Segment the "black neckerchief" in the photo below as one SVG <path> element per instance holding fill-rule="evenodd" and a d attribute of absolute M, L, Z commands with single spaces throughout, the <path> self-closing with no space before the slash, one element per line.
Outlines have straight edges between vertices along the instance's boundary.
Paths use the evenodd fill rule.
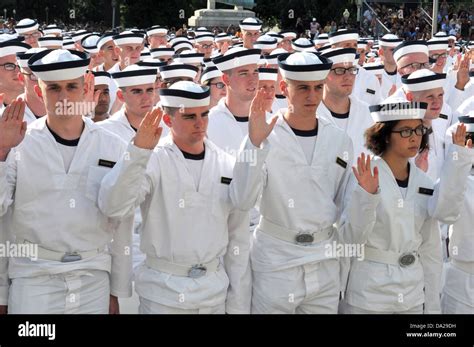
<path fill-rule="evenodd" d="M 204 160 L 205 156 L 205 148 L 202 153 L 196 154 L 192 154 L 184 151 L 180 149 L 185 159 L 194 160 Z"/>
<path fill-rule="evenodd" d="M 396 179 L 397 185 L 402 188 L 407 188 L 408 186 L 409 177 L 410 173 L 410 165 L 408 162 L 408 175 L 406 179 L 402 180 L 400 180 Z"/>
<path fill-rule="evenodd" d="M 312 137 L 317 136 L 318 132 L 318 127 L 316 124 L 316 126 L 314 129 L 310 130 L 301 130 L 290 127 L 296 136 L 305 137 Z"/>
<path fill-rule="evenodd" d="M 70 147 L 77 147 L 80 139 L 80 137 L 76 139 L 70 140 L 65 139 L 56 134 L 48 125 L 46 121 L 45 123 L 48 129 L 53 136 L 57 143 Z M 85 125 L 83 122 L 83 131 Z"/>

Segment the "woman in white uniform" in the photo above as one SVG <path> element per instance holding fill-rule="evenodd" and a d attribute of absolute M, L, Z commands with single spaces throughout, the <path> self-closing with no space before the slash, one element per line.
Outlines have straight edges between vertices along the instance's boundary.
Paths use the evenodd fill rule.
<path fill-rule="evenodd" d="M 427 131 L 422 122 L 427 107 L 427 103 L 407 103 L 400 99 L 390 98 L 380 105 L 371 106 L 371 113 L 376 124 L 366 131 L 367 146 L 377 157 L 371 162 L 370 157 L 361 153 L 347 190 L 342 225 L 345 243 L 364 244 L 364 260 L 352 260 L 344 299 L 341 308 L 343 313 L 440 313 L 440 302 L 439 298 L 442 263 L 441 245 L 436 218 L 445 219 L 445 212 L 439 212 L 444 202 L 439 199 L 439 192 L 446 192 L 444 181 L 436 186 L 428 176 L 408 161 L 427 146 L 428 138 Z M 470 154 L 469 149 L 463 148 L 465 128 L 461 127 L 453 138 L 455 145 L 451 150 L 457 151 L 462 163 Z M 465 186 L 459 185 L 442 197 L 453 199 L 452 194 L 460 194 Z M 448 160 L 445 171 L 452 174 L 450 165 L 458 165 L 455 160 Z M 434 201 L 437 208 L 432 209 Z M 466 171 L 463 166 L 460 171 Z"/>

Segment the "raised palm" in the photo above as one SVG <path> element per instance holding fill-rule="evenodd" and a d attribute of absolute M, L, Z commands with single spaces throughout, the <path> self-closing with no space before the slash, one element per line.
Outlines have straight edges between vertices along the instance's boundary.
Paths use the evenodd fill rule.
<path fill-rule="evenodd" d="M 249 137 L 253 145 L 259 147 L 264 140 L 269 136 L 273 129 L 277 121 L 278 117 L 274 117 L 269 124 L 266 121 L 265 101 L 264 97 L 264 93 L 263 89 L 259 89 L 256 95 L 252 101 L 250 109 L 249 124 Z"/>
<path fill-rule="evenodd" d="M 364 152 L 357 158 L 357 168 L 352 167 L 354 174 L 360 186 L 369 193 L 374 194 L 377 192 L 379 185 L 379 176 L 378 169 L 379 168 L 375 167 L 372 175 L 371 167 L 371 163 L 370 165 L 371 160 L 369 155 L 365 156 Z"/>
<path fill-rule="evenodd" d="M 25 102 L 20 99 L 19 100 L 15 100 L 5 108 L 3 115 L 0 119 L 0 156 L 4 156 L 13 148 L 19 145 L 24 138 L 26 132 L 27 124 L 23 120 L 25 109 Z M 0 158 L 0 160 L 4 160 L 6 158 Z"/>
<path fill-rule="evenodd" d="M 145 149 L 149 149 L 151 150 L 155 148 L 159 141 L 162 133 L 163 128 L 160 125 L 163 113 L 160 108 L 155 108 L 147 113 L 141 123 L 137 131 L 134 141 L 135 146 Z"/>

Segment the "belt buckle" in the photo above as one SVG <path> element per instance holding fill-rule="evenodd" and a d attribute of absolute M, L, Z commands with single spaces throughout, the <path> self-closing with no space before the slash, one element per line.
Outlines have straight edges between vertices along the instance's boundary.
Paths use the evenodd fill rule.
<path fill-rule="evenodd" d="M 61 260 L 61 262 L 73 262 L 77 261 L 82 260 L 82 256 L 76 252 L 68 252 L 66 253 L 65 253 Z"/>
<path fill-rule="evenodd" d="M 199 278 L 203 276 L 207 273 L 207 268 L 201 264 L 195 264 L 197 265 L 193 265 L 188 272 L 188 277 L 196 279 L 197 278 Z"/>
<path fill-rule="evenodd" d="M 313 243 L 314 239 L 314 237 L 312 234 L 308 233 L 298 233 L 295 238 L 296 244 L 301 245 L 305 245 Z"/>
<path fill-rule="evenodd" d="M 414 253 L 405 253 L 400 256 L 398 261 L 400 266 L 402 267 L 406 267 L 411 265 L 416 261 L 416 257 Z"/>

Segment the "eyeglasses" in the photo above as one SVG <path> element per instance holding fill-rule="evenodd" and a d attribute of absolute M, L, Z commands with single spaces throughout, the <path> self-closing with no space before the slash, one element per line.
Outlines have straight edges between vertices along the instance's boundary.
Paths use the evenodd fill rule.
<path fill-rule="evenodd" d="M 421 125 L 417 127 L 413 129 L 414 128 L 399 130 L 392 130 L 393 133 L 399 133 L 402 138 L 408 138 L 412 136 L 414 132 L 417 136 L 422 136 L 427 134 L 428 130 L 425 126 Z"/>
<path fill-rule="evenodd" d="M 20 67 L 19 66 L 13 63 L 4 63 L 6 64 L 1 64 L 0 66 L 4 66 L 2 67 L 7 71 L 13 71 Z"/>
<path fill-rule="evenodd" d="M 337 75 L 343 75 L 347 72 L 346 71 L 350 73 L 348 74 L 354 75 L 358 74 L 359 69 L 356 67 L 344 68 L 340 67 L 338 68 L 330 69 Z"/>
<path fill-rule="evenodd" d="M 215 85 L 217 89 L 221 89 L 225 88 L 225 84 L 222 82 L 218 82 L 216 83 L 209 83 L 209 85 Z"/>
<path fill-rule="evenodd" d="M 402 67 L 402 69 L 408 68 L 416 70 L 423 69 L 421 68 L 429 69 L 431 66 L 432 65 L 428 62 L 424 63 L 420 63 L 416 62 Z"/>
<path fill-rule="evenodd" d="M 41 37 L 41 33 L 37 32 L 36 32 L 32 34 L 28 34 L 22 35 L 26 41 L 27 40 L 33 38 L 37 39 Z"/>
<path fill-rule="evenodd" d="M 436 61 L 437 60 L 441 58 L 445 59 L 446 57 L 447 59 L 447 53 L 442 53 L 444 54 L 434 54 L 430 56 L 430 58 Z"/>
<path fill-rule="evenodd" d="M 201 44 L 200 47 L 204 49 L 208 49 L 213 47 L 213 45 L 211 44 Z"/>
<path fill-rule="evenodd" d="M 31 73 L 22 73 L 23 75 L 28 76 L 31 81 L 38 81 L 38 77 L 35 74 Z"/>

